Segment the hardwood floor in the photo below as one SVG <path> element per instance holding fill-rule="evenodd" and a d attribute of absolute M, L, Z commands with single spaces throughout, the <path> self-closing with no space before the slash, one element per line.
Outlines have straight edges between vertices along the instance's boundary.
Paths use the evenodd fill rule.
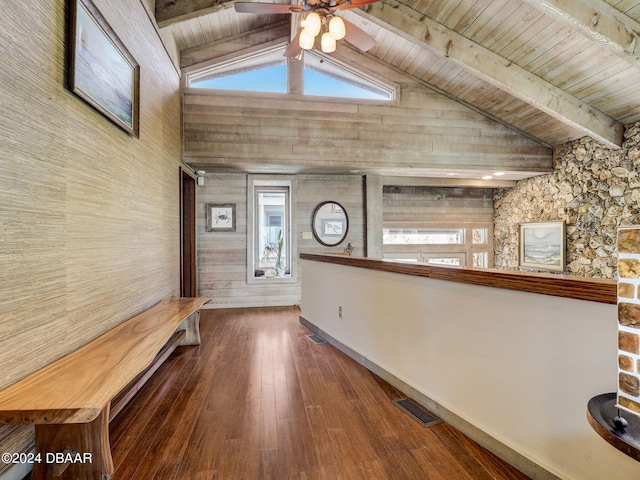
<path fill-rule="evenodd" d="M 171 356 L 133 400 L 111 424 L 111 445 L 116 470 L 113 480 L 288 480 L 352 480 L 396 479 L 401 480 L 476 480 L 493 479 L 518 480 L 528 478 L 444 423 L 424 428 L 390 401 L 402 394 L 328 344 L 316 345 L 306 337 L 310 332 L 298 322 L 299 311 L 294 308 L 265 309 L 205 310 L 201 316 L 202 345 L 198 347 L 181 347 Z"/>

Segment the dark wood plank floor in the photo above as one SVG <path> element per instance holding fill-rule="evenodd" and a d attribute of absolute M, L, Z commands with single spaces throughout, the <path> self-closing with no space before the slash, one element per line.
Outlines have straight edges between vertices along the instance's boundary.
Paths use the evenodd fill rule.
<path fill-rule="evenodd" d="M 205 310 L 201 316 L 202 346 L 179 348 L 111 424 L 111 444 L 116 470 L 114 480 L 290 480 L 360 480 L 392 479 L 403 480 L 478 480 L 491 479 L 520 480 L 526 477 L 445 423 L 424 428 L 390 402 L 399 392 L 328 344 L 316 345 L 306 337 L 310 332 L 298 322 L 299 311 L 294 308 L 267 309 Z"/>

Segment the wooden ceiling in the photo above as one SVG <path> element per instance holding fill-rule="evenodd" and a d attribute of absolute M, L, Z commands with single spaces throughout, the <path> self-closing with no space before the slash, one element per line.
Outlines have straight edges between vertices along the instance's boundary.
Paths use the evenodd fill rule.
<path fill-rule="evenodd" d="M 367 54 L 430 85 L 436 90 L 548 146 L 556 146 L 588 135 L 614 149 L 622 145 L 624 125 L 640 121 L 640 0 L 382 0 L 366 7 L 344 11 L 343 16 L 375 38 L 376 46 Z M 156 13 L 158 24 L 163 31 L 172 35 L 180 51 L 187 53 L 220 41 L 237 39 L 247 32 L 281 23 L 287 16 L 236 14 L 231 0 L 157 0 Z"/>

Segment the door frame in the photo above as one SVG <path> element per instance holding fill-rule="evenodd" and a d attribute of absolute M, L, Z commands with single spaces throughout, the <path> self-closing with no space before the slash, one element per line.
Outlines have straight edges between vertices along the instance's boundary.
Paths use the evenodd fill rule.
<path fill-rule="evenodd" d="M 193 173 L 187 169 L 180 167 L 180 174 L 180 283 L 180 295 L 183 297 L 197 297 L 197 273 L 196 248 L 196 179 Z"/>

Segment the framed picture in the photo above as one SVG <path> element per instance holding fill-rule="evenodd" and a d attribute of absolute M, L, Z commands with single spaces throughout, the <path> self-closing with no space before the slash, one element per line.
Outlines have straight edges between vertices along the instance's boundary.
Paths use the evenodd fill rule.
<path fill-rule="evenodd" d="M 549 222 L 521 223 L 519 235 L 519 262 L 520 266 L 540 269 L 557 272 L 564 272 L 565 268 L 565 252 L 566 248 L 565 243 L 565 221 L 552 221 Z"/>
<path fill-rule="evenodd" d="M 122 129 L 134 136 L 139 137 L 139 65 L 108 24 L 91 0 L 71 0 L 70 42 L 69 63 L 69 84 L 71 91 L 77 95 Z"/>
<path fill-rule="evenodd" d="M 210 232 L 214 231 L 223 232 L 232 232 L 236 230 L 236 204 L 207 204 L 207 225 L 206 230 Z"/>
<path fill-rule="evenodd" d="M 344 235 L 346 227 L 346 222 L 344 219 L 340 219 L 322 218 L 322 237 L 341 237 Z"/>

